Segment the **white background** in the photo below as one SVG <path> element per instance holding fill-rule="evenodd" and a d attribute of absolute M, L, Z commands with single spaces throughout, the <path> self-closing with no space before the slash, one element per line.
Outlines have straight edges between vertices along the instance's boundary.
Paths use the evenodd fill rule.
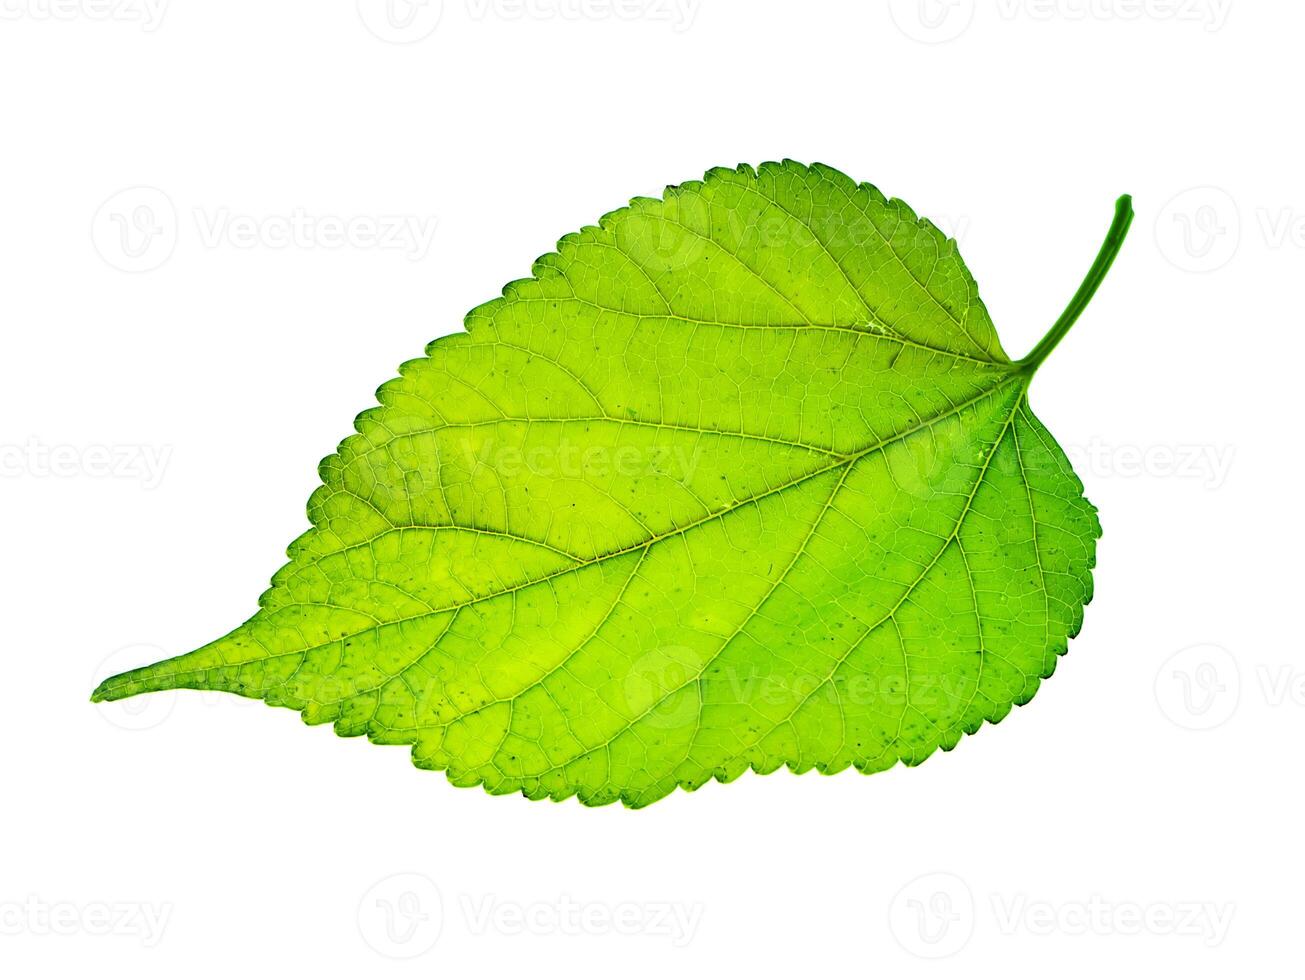
<path fill-rule="evenodd" d="M 1299 376 L 1305 217 L 1299 63 L 1305 8 L 1239 0 L 891 3 L 731 0 L 453 0 L 417 8 L 408 28 L 368 0 L 144 4 L 144 0 L 2 0 L 0 24 L 0 277 L 4 651 L 0 720 L 5 793 L 0 816 L 0 972 L 12 977 L 448 976 L 945 976 L 1256 975 L 1297 961 L 1301 899 L 1299 752 L 1305 701 L 1300 667 Z M 87 695 L 103 675 L 194 648 L 243 621 L 298 533 L 316 470 L 381 383 L 568 232 L 626 201 L 723 165 L 785 157 L 826 162 L 905 200 L 957 236 L 1012 356 L 1022 355 L 1055 319 L 1093 257 L 1120 191 L 1136 195 L 1135 230 L 1097 300 L 1036 378 L 1033 406 L 1075 458 L 1106 529 L 1086 629 L 1033 703 L 919 768 L 874 775 L 744 777 L 634 811 L 491 797 L 410 767 L 406 750 L 342 739 L 254 701 L 190 692 L 93 707 Z M 367 231 L 398 216 L 405 248 L 380 247 Z M 316 230 L 288 243 L 277 235 L 297 213 Z"/>

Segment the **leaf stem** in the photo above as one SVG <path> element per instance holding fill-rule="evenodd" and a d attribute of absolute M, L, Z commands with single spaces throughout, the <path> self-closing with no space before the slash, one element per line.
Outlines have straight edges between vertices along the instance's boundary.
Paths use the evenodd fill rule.
<path fill-rule="evenodd" d="M 1082 283 L 1057 321 L 1037 345 L 1015 367 L 1031 376 L 1068 332 L 1085 309 L 1102 282 L 1120 250 L 1134 216 L 1131 195 L 1125 194 L 1117 200 L 1113 221 L 1097 256 Z"/>

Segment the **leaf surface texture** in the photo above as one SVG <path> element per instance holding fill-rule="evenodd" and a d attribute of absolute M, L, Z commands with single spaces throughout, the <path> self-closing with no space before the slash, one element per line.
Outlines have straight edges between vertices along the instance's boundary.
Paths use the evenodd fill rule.
<path fill-rule="evenodd" d="M 97 700 L 180 687 L 226 691 L 297 709 L 309 724 L 332 722 L 338 733 L 411 746 L 415 764 L 497 793 L 645 806 L 674 790 L 776 769 L 875 772 L 901 761 L 913 765 L 1030 699 L 1080 626 L 1100 526 L 1063 453 L 1027 405 L 1028 372 L 1008 358 L 955 244 L 903 204 L 828 167 L 786 163 L 719 171 L 631 205 L 566 238 L 497 299 L 470 312 L 464 332 L 436 340 L 384 387 L 336 453 L 321 463 L 322 485 L 308 501 L 312 529 L 296 540 L 251 620 L 200 650 L 105 681 Z"/>

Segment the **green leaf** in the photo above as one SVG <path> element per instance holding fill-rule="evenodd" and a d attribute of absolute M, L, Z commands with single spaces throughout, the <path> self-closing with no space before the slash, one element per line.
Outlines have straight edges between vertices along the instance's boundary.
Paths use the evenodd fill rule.
<path fill-rule="evenodd" d="M 645 806 L 674 790 L 778 769 L 875 772 L 902 761 L 912 766 L 1029 700 L 1080 627 L 1100 525 L 1063 453 L 1027 405 L 1031 375 L 1081 312 L 1120 247 L 1132 210 L 1122 197 L 1110 238 L 1071 307 L 1028 359 L 1010 361 L 954 243 L 903 204 L 828 167 L 787 162 L 711 172 L 569 235 L 499 298 L 470 312 L 464 333 L 438 339 L 388 383 L 321 471 L 322 485 L 308 501 L 312 529 L 295 541 L 254 617 L 226 636 L 189 654 L 105 680 L 92 697 L 106 701 L 175 687 L 227 691 L 299 710 L 307 724 L 333 722 L 337 734 L 412 746 L 414 763 L 491 792 Z"/>

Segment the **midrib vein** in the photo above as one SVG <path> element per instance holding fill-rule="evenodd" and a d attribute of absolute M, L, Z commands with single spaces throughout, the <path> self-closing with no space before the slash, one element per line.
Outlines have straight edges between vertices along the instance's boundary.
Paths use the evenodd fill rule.
<path fill-rule="evenodd" d="M 153 673 L 154 668 L 142 668 L 152 672 L 151 689 L 165 689 L 154 685 L 182 671 L 233 668 L 307 654 L 371 632 L 454 612 L 463 608 L 500 598 L 636 552 L 649 550 L 663 541 L 686 534 L 694 529 L 724 518 L 741 509 L 790 490 L 841 467 L 849 467 L 856 462 L 955 416 L 1013 384 L 1027 383 L 1027 378 L 1012 372 L 1001 380 L 951 408 L 924 419 L 884 439 L 811 470 L 778 486 L 736 502 L 688 523 L 600 555 L 570 564 L 541 576 L 455 603 L 408 616 L 384 621 L 312 646 L 244 660 L 225 662 L 213 668 L 187 667 L 180 662 L 222 643 L 257 619 L 258 615 L 232 633 L 195 651 L 163 662 L 156 667 L 172 666 L 173 671 Z M 310 564 L 315 564 L 333 554 L 368 546 L 371 542 L 364 542 L 315 558 Z M 120 676 L 122 684 L 129 684 L 136 670 Z M 277 607 L 259 611 L 274 613 Z M 389 676 L 398 676 L 405 667 Z"/>

